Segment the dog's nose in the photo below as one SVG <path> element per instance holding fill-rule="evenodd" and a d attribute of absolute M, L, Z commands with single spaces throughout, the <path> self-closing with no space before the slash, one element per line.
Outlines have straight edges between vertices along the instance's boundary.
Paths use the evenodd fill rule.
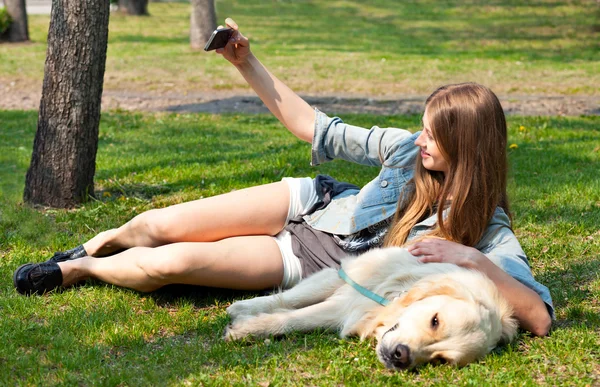
<path fill-rule="evenodd" d="M 410 363 L 410 351 L 409 347 L 403 344 L 398 344 L 393 350 L 390 354 L 390 359 L 393 364 L 396 368 L 404 369 L 408 367 Z"/>

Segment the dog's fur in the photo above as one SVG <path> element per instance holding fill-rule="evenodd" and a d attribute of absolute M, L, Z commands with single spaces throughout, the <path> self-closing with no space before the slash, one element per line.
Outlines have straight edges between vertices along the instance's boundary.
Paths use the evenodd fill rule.
<path fill-rule="evenodd" d="M 235 302 L 226 310 L 233 320 L 225 332 L 225 340 L 237 340 L 249 336 L 281 335 L 293 331 L 307 331 L 319 328 L 338 329 L 342 337 L 355 335 L 363 339 L 374 336 L 377 340 L 377 354 L 386 367 L 394 369 L 407 369 L 429 362 L 445 362 L 461 366 L 484 356 L 500 342 L 509 342 L 516 334 L 517 325 L 512 316 L 512 309 L 493 283 L 483 274 L 446 263 L 421 263 L 403 248 L 375 249 L 362 255 L 343 260 L 342 267 L 355 282 L 392 301 L 384 307 L 363 295 L 342 280 L 335 269 L 326 269 L 311 276 L 289 290 L 279 294 Z"/>

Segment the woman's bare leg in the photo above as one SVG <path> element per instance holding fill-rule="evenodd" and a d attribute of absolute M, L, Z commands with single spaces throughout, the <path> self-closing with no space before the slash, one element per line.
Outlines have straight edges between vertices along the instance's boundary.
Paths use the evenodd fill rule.
<path fill-rule="evenodd" d="M 119 228 L 102 232 L 84 244 L 85 251 L 92 256 L 101 256 L 125 248 L 130 248 L 138 246 L 155 247 L 178 242 L 209 242 L 235 236 L 260 235 L 275 235 L 283 228 L 289 208 L 289 187 L 284 181 L 248 188 L 216 196 L 175 205 L 161 209 L 150 210 L 139 215 Z"/>
<path fill-rule="evenodd" d="M 280 251 L 274 239 L 269 236 L 244 236 L 228 238 L 215 242 L 181 242 L 153 248 L 145 247 L 135 247 L 113 256 L 100 259 L 89 257 L 59 263 L 63 276 L 63 286 L 67 286 L 85 278 L 92 277 L 108 283 L 141 291 L 153 291 L 165 285 L 175 283 L 250 290 L 271 288 L 280 284 L 283 277 L 283 263 Z"/>

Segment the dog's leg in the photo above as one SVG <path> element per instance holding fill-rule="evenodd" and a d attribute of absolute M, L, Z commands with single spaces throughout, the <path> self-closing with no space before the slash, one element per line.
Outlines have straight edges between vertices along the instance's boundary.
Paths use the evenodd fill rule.
<path fill-rule="evenodd" d="M 264 313 L 254 316 L 244 316 L 236 320 L 226 328 L 224 335 L 224 339 L 228 341 L 238 340 L 248 336 L 261 337 L 273 335 L 282 335 L 286 333 L 297 331 L 305 332 L 320 328 L 337 328 L 341 325 L 340 318 L 344 319 L 342 315 L 344 305 L 340 305 L 339 300 L 328 299 L 328 300 L 299 309 L 284 311 L 270 314 Z"/>
<path fill-rule="evenodd" d="M 302 281 L 294 287 L 282 293 L 245 300 L 236 302 L 227 308 L 227 312 L 233 320 L 241 316 L 252 316 L 261 313 L 265 313 L 272 312 L 279 309 L 297 309 L 320 302 L 326 299 L 336 291 L 344 283 L 339 277 L 336 269 L 329 268 L 318 272 Z"/>

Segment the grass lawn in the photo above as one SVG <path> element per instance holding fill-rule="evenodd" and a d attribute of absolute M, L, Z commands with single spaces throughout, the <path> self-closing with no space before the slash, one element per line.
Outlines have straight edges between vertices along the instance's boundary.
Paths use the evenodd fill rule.
<path fill-rule="evenodd" d="M 26 298 L 15 294 L 11 273 L 22 263 L 44 260 L 55 251 L 71 248 L 103 230 L 115 227 L 146 210 L 294 176 L 313 176 L 321 172 L 362 186 L 379 171 L 338 161 L 315 168 L 309 167 L 310 148 L 290 135 L 271 116 L 103 112 L 95 178 L 97 199 L 73 210 L 33 209 L 22 204 L 24 178 L 29 162 L 38 114 L 32 111 L 0 111 L 0 385 L 384 385 L 407 382 L 434 385 L 600 385 L 600 117 L 509 117 L 511 174 L 509 183 L 515 231 L 529 257 L 536 278 L 550 288 L 558 315 L 551 336 L 541 339 L 522 334 L 515 343 L 464 369 L 427 366 L 418 372 L 396 373 L 383 369 L 376 358 L 373 342 L 341 341 L 333 333 L 291 334 L 286 339 L 227 344 L 220 339 L 228 319 L 224 309 L 232 300 L 256 294 L 175 285 L 147 295 L 94 282 L 46 296 Z M 469 80 L 485 84 L 500 94 L 600 95 L 599 4 L 593 1 L 433 1 L 217 0 L 219 20 L 231 15 L 251 39 L 254 52 L 276 74 L 298 92 L 316 94 L 387 96 L 430 93 L 439 84 Z M 150 17 L 134 18 L 111 14 L 105 89 L 151 93 L 250 92 L 239 73 L 217 56 L 189 49 L 189 3 L 151 3 Z M 49 16 L 29 16 L 31 44 L 0 44 L 0 84 L 6 94 L 15 89 L 39 90 L 42 81 Z M 353 124 L 419 128 L 420 116 L 343 116 Z"/>
<path fill-rule="evenodd" d="M 104 113 L 101 122 L 96 181 L 97 199 L 75 210 L 34 210 L 20 203 L 25 173 L 28 166 L 37 119 L 36 112 L 0 111 L 0 343 L 0 385 L 384 385 L 408 382 L 435 385 L 598 385 L 600 381 L 600 162 L 600 119 L 596 117 L 561 118 L 509 117 L 511 177 L 509 186 L 515 218 L 515 231 L 530 259 L 536 279 L 550 287 L 558 316 L 550 337 L 534 339 L 522 333 L 515 343 L 496 352 L 484 360 L 461 369 L 427 366 L 418 372 L 396 373 L 384 369 L 375 357 L 373 342 L 341 341 L 332 333 L 292 334 L 283 340 L 225 344 L 220 337 L 228 320 L 224 309 L 233 299 L 254 295 L 250 293 L 188 287 L 170 287 L 147 295 L 94 282 L 43 297 L 22 297 L 13 290 L 12 271 L 21 263 L 44 260 L 51 252 L 76 246 L 99 231 L 117 226 L 142 211 L 280 179 L 284 176 L 300 176 L 326 173 L 362 185 L 375 176 L 379 170 L 336 161 L 316 168 L 309 168 L 309 146 L 293 138 L 269 115 L 199 115 Z M 377 125 L 418 129 L 418 116 L 346 116 L 344 120 L 364 126 Z"/>
<path fill-rule="evenodd" d="M 482 1 L 399 1 L 380 0 L 364 1 L 217 0 L 218 19 L 222 24 L 228 15 L 235 19 L 250 38 L 254 52 L 271 70 L 299 92 L 314 94 L 354 94 L 389 97 L 405 94 L 428 94 L 441 84 L 469 81 L 485 84 L 501 95 L 546 94 L 598 95 L 600 91 L 600 24 L 600 5 L 592 0 Z M 135 18 L 111 14 L 105 90 L 190 93 L 202 91 L 249 91 L 245 83 L 235 69 L 213 53 L 195 52 L 189 48 L 189 3 L 149 3 L 150 17 Z M 0 44 L 0 83 L 13 84 L 10 88 L 40 88 L 42 80 L 49 16 L 32 16 L 28 18 L 32 43 L 17 45 Z"/>

